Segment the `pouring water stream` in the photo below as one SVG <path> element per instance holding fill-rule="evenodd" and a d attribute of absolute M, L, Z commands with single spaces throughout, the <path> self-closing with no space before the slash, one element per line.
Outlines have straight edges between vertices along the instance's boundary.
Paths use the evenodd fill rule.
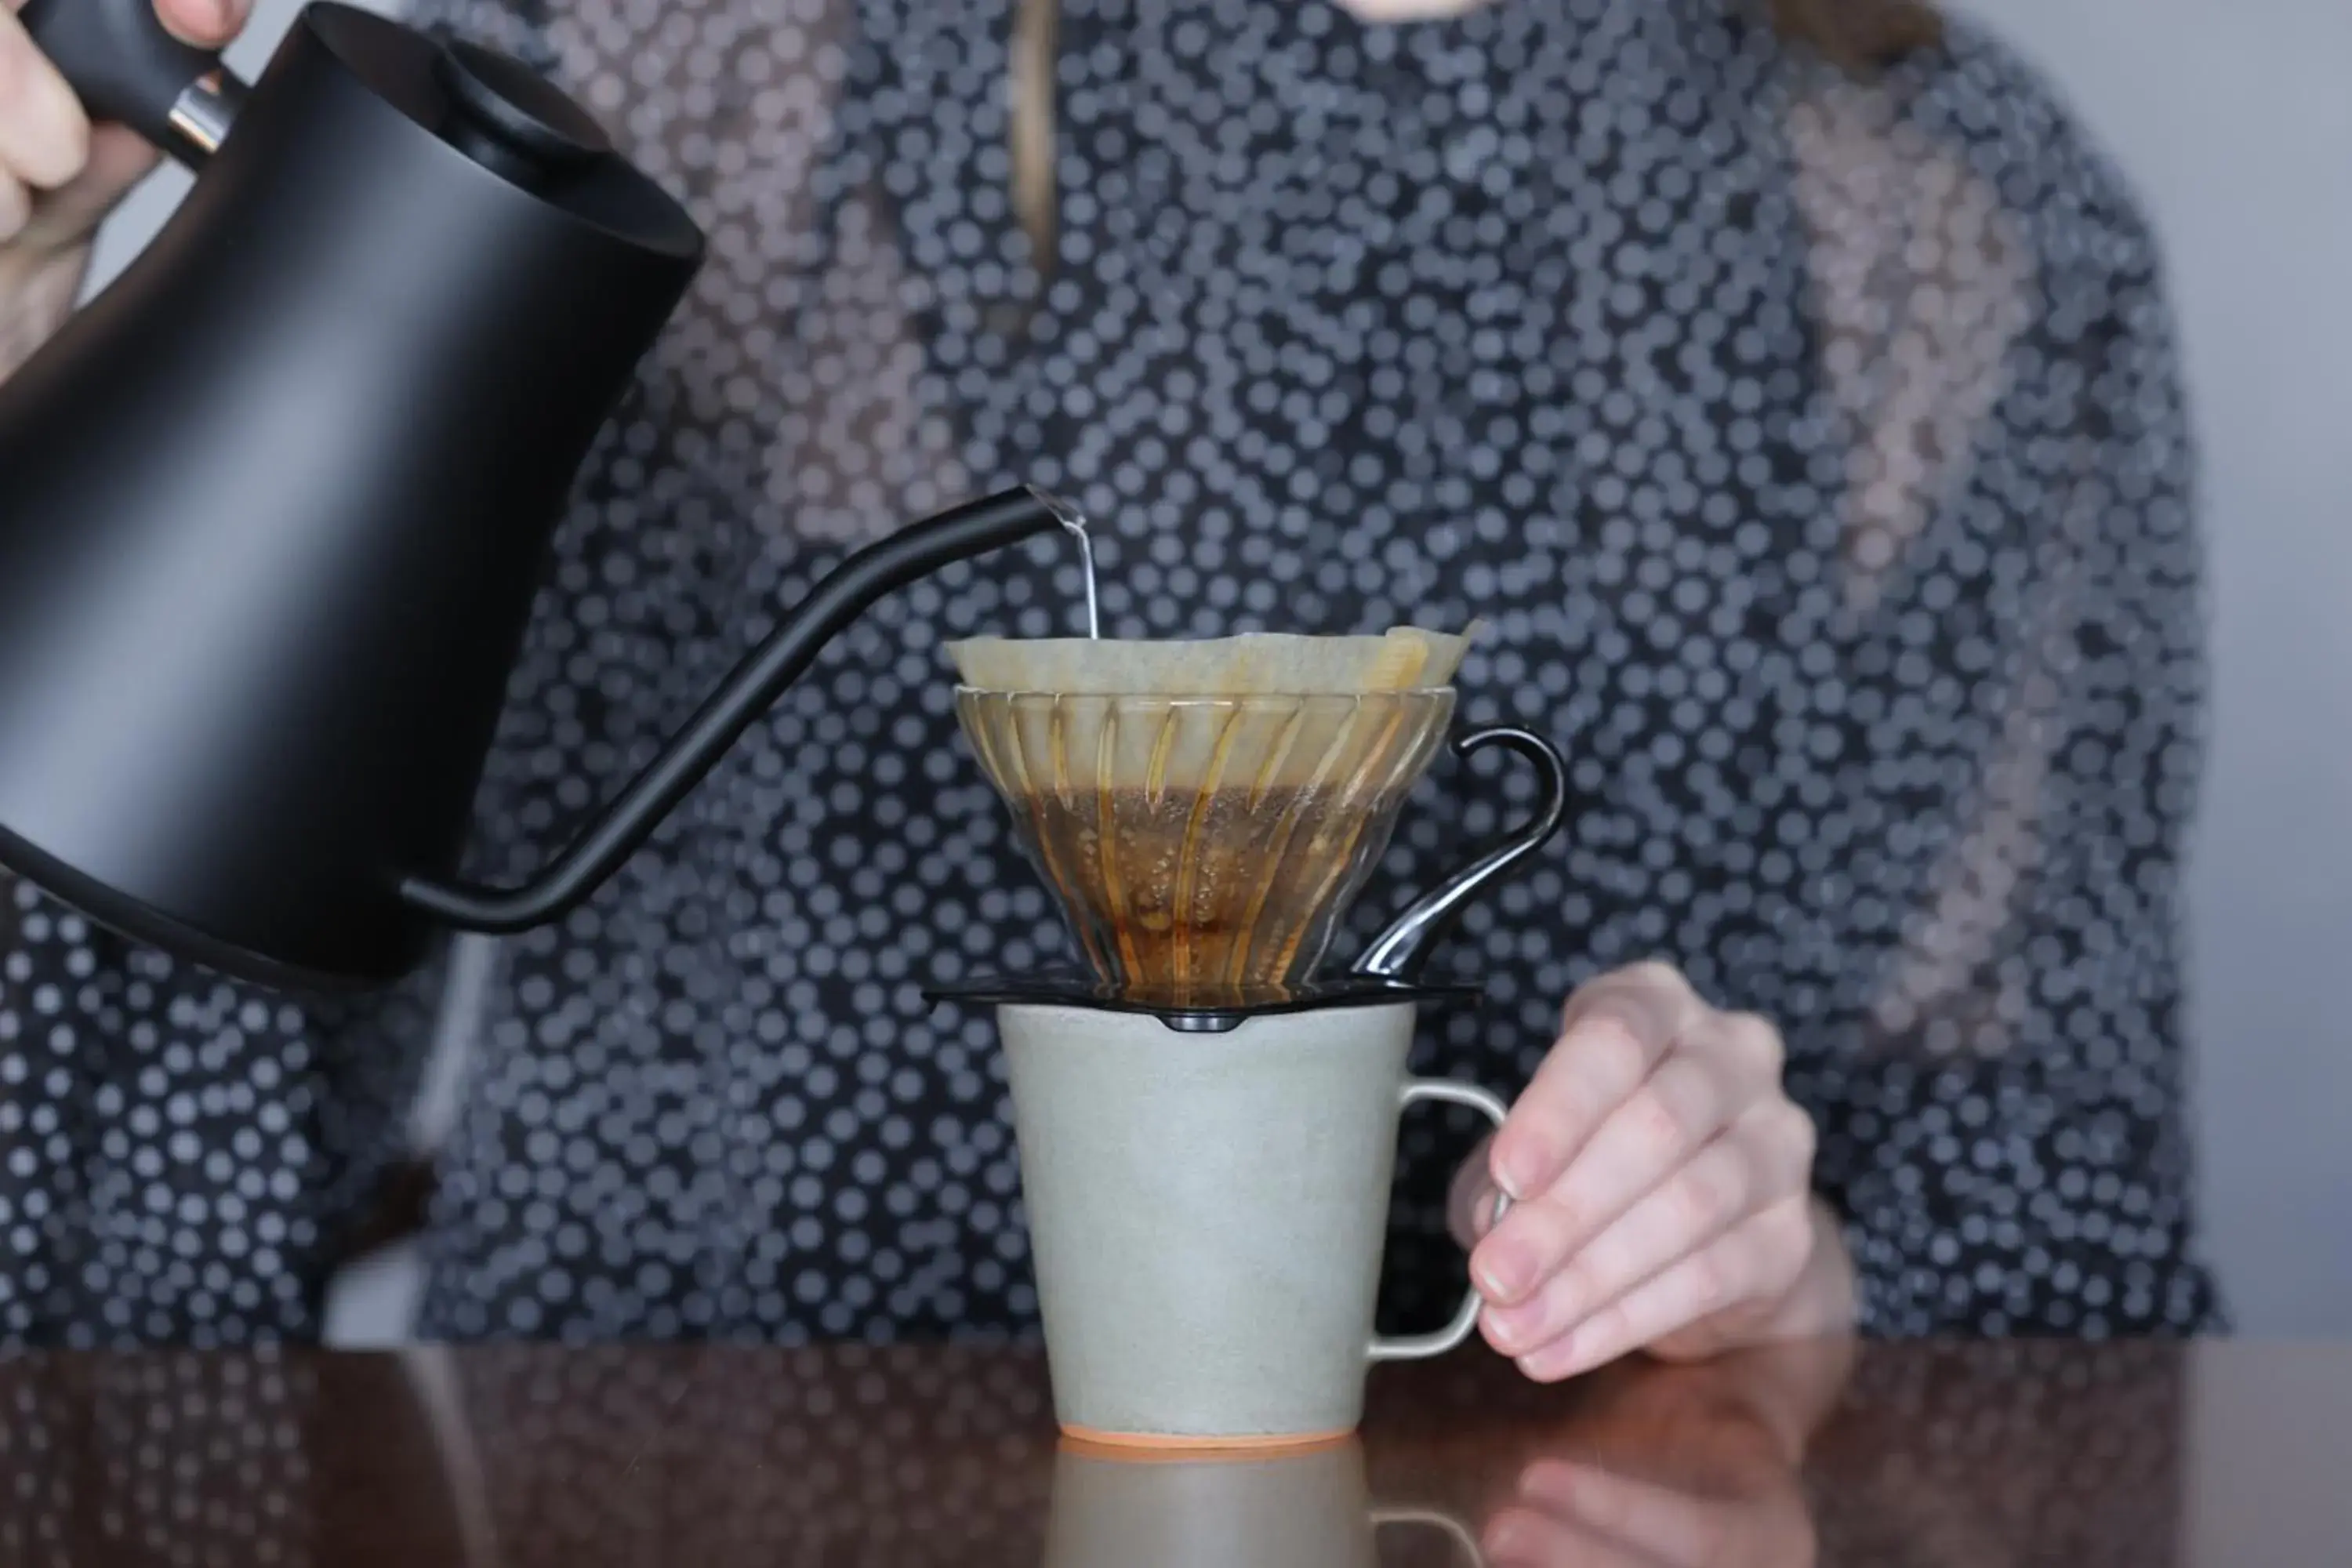
<path fill-rule="evenodd" d="M 1095 564 L 1087 518 L 1072 504 L 1032 485 L 1030 491 L 1054 513 L 1061 527 L 1076 540 L 1080 556 L 1084 584 L 1087 637 L 1091 640 L 1100 640 L 1099 605 Z"/>

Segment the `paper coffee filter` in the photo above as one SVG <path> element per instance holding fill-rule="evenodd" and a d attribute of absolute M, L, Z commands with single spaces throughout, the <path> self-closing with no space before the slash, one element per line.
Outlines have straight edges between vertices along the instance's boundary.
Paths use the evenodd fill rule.
<path fill-rule="evenodd" d="M 1456 635 L 1399 626 L 1381 636 L 1315 637 L 1288 634 L 1252 634 L 1216 639 L 974 638 L 947 645 L 963 686 L 991 691 L 1105 695 L 1227 696 L 1356 694 L 1445 687 L 1454 679 L 1476 628 Z"/>
<path fill-rule="evenodd" d="M 1005 794 L 1058 796 L 1101 789 L 1138 790 L 1154 801 L 1173 794 L 1241 790 L 1255 797 L 1275 789 L 1313 789 L 1318 800 L 1336 805 L 1412 784 L 1435 751 L 1452 710 L 1451 693 L 1440 689 L 1409 707 L 1397 705 L 1398 693 L 1251 696 L 1210 699 L 1098 694 L 1016 694 L 965 690 L 958 709 L 984 773 Z"/>

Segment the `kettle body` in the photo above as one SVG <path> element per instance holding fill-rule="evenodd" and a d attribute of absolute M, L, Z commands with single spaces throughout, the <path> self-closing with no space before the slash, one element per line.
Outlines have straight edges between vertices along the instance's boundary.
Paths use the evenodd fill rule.
<path fill-rule="evenodd" d="M 511 666 L 575 470 L 697 270 L 704 241 L 685 211 L 604 143 L 593 120 L 513 60 L 436 41 L 373 13 L 321 3 L 300 16 L 167 226 L 124 273 L 0 386 L 0 860 L 110 926 L 220 969 L 278 984 L 382 982 L 419 963 L 437 922 L 509 929 L 545 917 L 600 880 L 840 622 L 895 580 L 1054 523 L 1053 510 L 1025 495 L 898 546 L 739 676 L 572 860 L 562 885 L 522 900 L 448 889 Z M 43 0 L 49 27 L 119 16 L 157 33 L 148 0 Z"/>
<path fill-rule="evenodd" d="M 173 218 L 124 273 L 0 388 L 0 668 L 39 675 L 0 684 L 0 854 L 110 923 L 143 929 L 162 914 L 231 963 L 344 974 L 396 973 L 421 956 L 425 922 L 392 897 L 390 869 L 451 870 L 551 530 L 589 444 L 696 270 L 702 241 L 685 214 L 617 160 L 585 174 L 624 227 L 601 223 L 583 201 L 551 201 L 456 144 L 436 121 L 437 46 L 362 10 L 321 5 L 300 16 Z"/>

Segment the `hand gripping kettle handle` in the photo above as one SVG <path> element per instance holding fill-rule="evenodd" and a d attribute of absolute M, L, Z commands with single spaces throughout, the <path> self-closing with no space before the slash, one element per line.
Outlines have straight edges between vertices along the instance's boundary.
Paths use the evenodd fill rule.
<path fill-rule="evenodd" d="M 18 16 L 36 45 L 58 68 L 94 121 L 123 122 L 175 160 L 194 168 L 223 141 L 247 90 L 215 54 L 178 39 L 164 27 L 151 0 L 29 0 Z"/>

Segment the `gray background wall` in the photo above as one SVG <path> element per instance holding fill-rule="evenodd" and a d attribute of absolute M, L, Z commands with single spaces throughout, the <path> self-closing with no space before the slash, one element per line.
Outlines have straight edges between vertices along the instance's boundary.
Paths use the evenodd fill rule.
<path fill-rule="evenodd" d="M 2340 999 L 2352 966 L 2352 3 L 2322 0 L 1950 0 L 1995 26 L 2052 76 L 2136 184 L 2166 241 L 2203 451 L 2204 508 L 2213 578 L 2216 700 L 2210 766 L 2191 874 L 2194 999 L 2208 1236 L 2244 1331 L 2266 1334 L 2352 1332 L 2352 1031 Z M 344 1338 L 396 1335 L 413 1272 L 395 1259 L 354 1282 L 336 1314 Z M 165 174 L 142 191 L 104 237 L 101 273 L 134 251 L 185 184 Z M 258 26 L 239 54 L 250 68 L 295 9 L 294 0 L 262 0 Z M 428 1131 L 446 1110 L 451 1076 L 421 1119 Z"/>

